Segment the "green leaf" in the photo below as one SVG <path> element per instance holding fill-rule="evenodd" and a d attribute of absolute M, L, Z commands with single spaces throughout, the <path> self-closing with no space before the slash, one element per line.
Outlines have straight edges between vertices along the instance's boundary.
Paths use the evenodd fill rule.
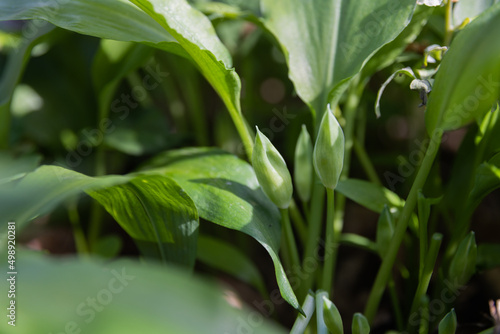
<path fill-rule="evenodd" d="M 343 324 L 341 316 L 337 308 L 333 302 L 329 300 L 327 296 L 323 295 L 322 297 L 323 303 L 323 315 L 325 323 L 330 333 L 335 334 L 344 334 L 343 328 Z"/>
<path fill-rule="evenodd" d="M 347 0 L 308 1 L 296 0 L 261 0 L 264 24 L 277 38 L 286 56 L 289 68 L 289 75 L 299 96 L 307 103 L 319 121 L 328 103 L 334 98 L 338 98 L 346 87 L 350 78 L 356 74 L 371 55 L 378 49 L 395 38 L 409 22 L 415 6 L 415 1 L 411 0 L 396 1 L 382 0 L 377 1 L 365 0 L 355 2 Z M 332 101 L 332 105 L 336 105 L 336 101 Z"/>
<path fill-rule="evenodd" d="M 164 153 L 151 160 L 140 172 L 157 173 L 173 178 L 189 195 L 193 200 L 201 217 L 216 224 L 248 234 L 259 242 L 269 253 L 274 263 L 276 276 L 281 293 L 284 299 L 297 309 L 300 307 L 291 287 L 278 256 L 281 235 L 280 216 L 278 209 L 265 195 L 260 188 L 253 169 L 250 165 L 234 156 L 218 149 L 200 148 L 189 148 Z"/>
<path fill-rule="evenodd" d="M 48 213 L 58 205 L 69 197 L 79 194 L 83 191 L 97 188 L 113 186 L 114 185 L 127 182 L 130 178 L 125 176 L 109 176 L 94 178 L 63 168 L 56 166 L 50 166 L 44 165 L 19 180 L 4 184 L 0 189 L 0 215 L 7 220 L 15 221 L 17 228 L 21 231 L 29 221 L 37 217 Z"/>
<path fill-rule="evenodd" d="M 364 180 L 354 179 L 346 179 L 339 182 L 335 190 L 341 193 L 348 198 L 361 205 L 375 212 L 381 213 L 386 204 L 390 209 L 395 208 L 402 208 L 404 205 L 404 201 L 396 194 L 386 188 Z"/>
<path fill-rule="evenodd" d="M 368 61 L 362 68 L 362 76 L 365 78 L 369 78 L 378 71 L 389 66 L 393 65 L 397 57 L 401 55 L 411 42 L 412 43 L 418 36 L 427 22 L 430 15 L 434 9 L 426 6 L 417 6 L 412 17 L 411 21 L 395 39 L 378 50 Z"/>
<path fill-rule="evenodd" d="M 115 219 L 135 241 L 142 253 L 148 257 L 159 259 L 166 262 L 186 265 L 189 269 L 193 267 L 195 262 L 198 231 L 198 213 L 192 200 L 172 179 L 158 175 L 135 177 L 127 183 L 99 190 L 88 191 L 89 195 L 98 201 Z"/>
<path fill-rule="evenodd" d="M 20 232 L 29 221 L 41 215 L 49 213 L 58 205 L 69 197 L 86 192 L 97 199 L 132 237 L 137 240 L 139 247 L 147 255 L 172 260 L 178 259 L 183 263 L 194 264 L 196 249 L 196 230 L 198 217 L 193 203 L 174 181 L 165 177 L 155 176 L 131 177 L 133 176 L 113 176 L 91 177 L 56 166 L 42 166 L 18 181 L 7 183 L 0 190 L 0 214 L 10 221 L 15 221 Z M 5 223 L 2 230 L 6 228 Z"/>
<path fill-rule="evenodd" d="M 438 334 L 456 334 L 457 322 L 456 314 L 453 308 L 440 322 L 438 328 Z"/>
<path fill-rule="evenodd" d="M 487 270 L 495 268 L 500 266 L 500 244 L 486 243 L 478 245 L 477 249 L 477 253 L 476 268 L 479 270 Z"/>
<path fill-rule="evenodd" d="M 232 66 L 232 60 L 228 51 L 218 38 L 213 27 L 207 17 L 197 10 L 193 8 L 184 0 L 171 0 L 167 2 L 159 0 L 130 0 L 156 20 L 159 24 L 175 38 L 194 61 L 203 75 L 218 93 L 225 104 L 241 136 L 247 152 L 251 155 L 253 143 L 249 130 L 241 114 L 240 99 L 241 82 Z"/>
<path fill-rule="evenodd" d="M 16 307 L 16 326 L 14 332 L 25 333 L 89 333 L 100 334 L 119 333 L 126 334 L 149 333 L 182 334 L 217 333 L 232 333 L 236 330 L 251 332 L 258 320 L 258 332 L 264 334 L 281 334 L 288 333 L 282 327 L 260 316 L 245 305 L 241 310 L 229 304 L 219 284 L 189 275 L 173 266 L 166 268 L 151 264 L 147 266 L 131 260 L 109 261 L 99 261 L 95 259 L 80 261 L 74 258 L 53 258 L 36 253 L 19 250 L 16 257 L 24 273 L 17 276 Z M 12 326 L 8 325 L 7 318 L 0 322 L 0 333 L 12 333 Z M 0 288 L 4 291 L 8 291 L 8 281 L 2 278 Z M 7 270 L 7 262 L 3 260 L 0 268 L 4 274 Z"/>
<path fill-rule="evenodd" d="M 363 314 L 359 313 L 355 313 L 353 317 L 352 324 L 352 334 L 369 334 L 370 332 L 370 327 L 367 319 Z"/>
<path fill-rule="evenodd" d="M 427 130 L 430 135 L 436 130 L 452 130 L 461 127 L 489 111 L 494 103 L 500 96 L 500 64 L 497 56 L 500 52 L 500 41 L 498 37 L 500 30 L 500 3 L 497 3 L 478 17 L 461 31 L 453 41 L 448 51 L 445 55 L 435 78 L 433 91 L 430 95 L 426 115 L 426 124 Z"/>
<path fill-rule="evenodd" d="M 476 207 L 480 204 L 484 197 L 496 189 L 500 188 L 500 153 L 498 153 L 487 162 L 485 162 L 478 166 L 475 172 L 475 177 L 471 192 L 467 200 L 467 210 L 470 212 L 474 211 Z"/>
<path fill-rule="evenodd" d="M 39 164 L 42 159 L 42 156 L 35 154 L 26 155 L 18 157 L 15 157 L 10 154 L 6 152 L 0 152 L 0 184 L 19 178 L 23 176 L 27 173 L 33 171 Z"/>
<path fill-rule="evenodd" d="M 245 282 L 254 286 L 261 294 L 263 297 L 267 295 L 265 284 L 261 274 L 250 258 L 237 247 L 225 241 L 208 236 L 200 235 L 198 238 L 197 260 L 209 266 L 229 274 Z"/>
<path fill-rule="evenodd" d="M 101 38 L 129 42 L 139 42 L 187 57 L 186 53 L 175 39 L 150 17 L 130 2 L 125 0 L 79 0 L 69 1 L 62 5 L 55 2 L 50 5 L 34 0 L 7 0 L 0 3 L 0 21 L 11 20 L 24 20 L 39 19 L 48 21 L 55 25 L 65 29 L 83 34 Z"/>

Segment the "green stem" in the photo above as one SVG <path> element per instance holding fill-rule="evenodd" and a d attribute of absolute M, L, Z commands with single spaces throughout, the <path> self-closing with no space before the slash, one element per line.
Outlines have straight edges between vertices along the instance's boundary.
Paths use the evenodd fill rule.
<path fill-rule="evenodd" d="M 411 308 L 410 315 L 410 320 L 415 313 L 420 305 L 423 298 L 428 288 L 433 272 L 433 271 L 443 237 L 440 233 L 435 233 L 431 239 L 429 250 L 425 260 L 425 265 L 422 273 L 419 278 L 419 282 L 415 293 Z M 409 321 L 408 324 L 409 330 L 412 331 L 417 326 L 412 326 L 411 321 Z"/>
<path fill-rule="evenodd" d="M 353 143 L 353 147 L 356 154 L 369 180 L 373 183 L 379 185 L 383 185 L 379 178 L 373 165 L 363 145 L 359 143 L 359 141 L 354 137 Z"/>
<path fill-rule="evenodd" d="M 311 199 L 311 205 L 309 226 L 305 248 L 303 261 L 304 267 L 306 261 L 309 259 L 316 259 L 317 257 L 316 251 L 320 240 L 320 236 L 323 220 L 323 214 L 325 190 L 322 184 L 318 182 L 318 178 L 315 173 L 313 191 Z M 305 293 L 312 288 L 314 278 L 317 271 L 308 272 L 308 274 L 303 283 L 303 292 Z"/>
<path fill-rule="evenodd" d="M 330 295 L 333 299 L 333 291 L 332 284 L 333 282 L 335 265 L 338 251 L 338 246 L 340 238 L 340 232 L 335 225 L 335 206 L 334 189 L 326 189 L 327 195 L 327 209 L 326 232 L 325 259 L 322 284 L 320 288 L 330 293 Z"/>
<path fill-rule="evenodd" d="M 374 318 L 387 283 L 391 274 L 392 268 L 394 263 L 402 241 L 406 233 L 407 226 L 415 207 L 417 200 L 418 191 L 423 188 L 439 148 L 442 136 L 442 130 L 436 129 L 433 134 L 429 145 L 427 148 L 425 156 L 422 162 L 403 209 L 397 224 L 395 232 L 386 255 L 382 262 L 370 294 L 364 313 L 370 323 L 372 323 Z"/>
<path fill-rule="evenodd" d="M 339 243 L 343 244 L 357 247 L 365 250 L 375 254 L 378 254 L 378 248 L 375 242 L 363 236 L 357 234 L 351 233 L 342 233 L 340 236 Z"/>
<path fill-rule="evenodd" d="M 282 217 L 282 223 L 284 228 L 285 236 L 284 234 L 285 242 L 286 246 L 291 259 L 292 271 L 300 270 L 300 261 L 299 254 L 297 248 L 295 238 L 291 226 L 288 209 L 280 209 Z"/>
<path fill-rule="evenodd" d="M 447 0 L 447 2 L 445 11 L 445 36 L 444 43 L 445 47 L 450 45 L 454 30 L 453 31 L 452 16 L 452 5 L 453 1 L 451 0 Z"/>
<path fill-rule="evenodd" d="M 69 219 L 72 226 L 75 243 L 76 250 L 79 255 L 85 255 L 89 254 L 89 248 L 86 240 L 85 235 L 81 226 L 77 206 L 77 199 L 72 199 L 67 207 Z"/>
<path fill-rule="evenodd" d="M 389 292 L 395 318 L 398 331 L 403 331 L 403 316 L 401 310 L 401 308 L 396 290 L 395 283 L 393 278 L 391 275 L 388 285 Z"/>
<path fill-rule="evenodd" d="M 289 213 L 291 217 L 293 224 L 299 235 L 300 241 L 303 245 L 305 245 L 307 241 L 307 228 L 305 224 L 304 220 L 296 205 L 295 201 L 292 199 L 291 203 L 289 207 Z"/>
<path fill-rule="evenodd" d="M 226 103 L 231 117 L 238 133 L 242 141 L 247 156 L 249 161 L 251 161 L 253 151 L 253 147 L 254 143 L 253 135 L 242 114 L 240 110 L 238 110 L 233 106 Z"/>

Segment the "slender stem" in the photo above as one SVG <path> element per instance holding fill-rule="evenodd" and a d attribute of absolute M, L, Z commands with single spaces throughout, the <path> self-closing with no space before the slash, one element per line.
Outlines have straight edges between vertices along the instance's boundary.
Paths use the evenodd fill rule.
<path fill-rule="evenodd" d="M 320 236 L 323 220 L 323 211 L 324 205 L 325 189 L 322 184 L 318 182 L 314 182 L 313 192 L 312 194 L 309 226 L 303 259 L 304 263 L 309 259 L 316 259 L 316 254 L 314 254 L 317 250 L 318 244 L 320 240 Z M 312 286 L 316 271 L 309 272 L 303 284 L 305 294 Z M 319 180 L 316 175 L 314 177 L 315 181 Z"/>
<path fill-rule="evenodd" d="M 392 276 L 391 275 L 388 285 L 389 292 L 395 318 L 398 331 L 403 331 L 403 316 L 402 314 L 398 296 L 396 290 L 395 282 Z"/>
<path fill-rule="evenodd" d="M 429 310 L 429 298 L 425 295 L 423 296 L 422 296 L 420 312 L 419 333 L 420 334 L 428 334 L 429 332 L 429 321 L 430 317 Z"/>
<path fill-rule="evenodd" d="M 416 205 L 418 190 L 422 189 L 432 166 L 436 155 L 438 151 L 442 136 L 442 130 L 435 129 L 425 155 L 409 194 L 397 224 L 395 232 L 386 255 L 383 260 L 370 294 L 365 310 L 365 315 L 371 324 L 374 318 L 384 291 L 390 276 L 392 269 L 394 263 L 402 241 L 406 233 L 407 226 Z"/>
<path fill-rule="evenodd" d="M 425 261 L 428 245 L 428 223 L 429 217 L 424 216 L 424 213 L 420 214 L 420 208 L 419 211 L 419 248 L 419 278 L 423 273 L 425 265 Z M 422 196 L 420 191 L 419 193 L 419 197 Z"/>
<path fill-rule="evenodd" d="M 72 226 L 75 243 L 76 250 L 79 255 L 84 255 L 89 254 L 89 248 L 81 225 L 77 207 L 77 199 L 72 199 L 67 207 L 69 219 Z"/>
<path fill-rule="evenodd" d="M 335 225 L 335 202 L 334 193 L 333 189 L 326 189 L 327 195 L 327 209 L 326 232 L 325 260 L 323 271 L 323 277 L 322 284 L 320 288 L 328 292 L 333 291 L 332 284 L 333 279 L 334 275 L 334 269 L 336 261 L 338 247 L 338 243 L 340 238 L 340 231 L 336 231 Z M 333 297 L 333 293 L 329 295 Z"/>
<path fill-rule="evenodd" d="M 447 0 L 445 16 L 445 34 L 444 45 L 449 46 L 454 32 L 452 20 L 452 7 L 453 1 L 451 0 Z"/>
<path fill-rule="evenodd" d="M 411 308 L 410 315 L 411 320 L 412 316 L 417 310 L 420 305 L 422 298 L 425 294 L 428 288 L 438 254 L 439 250 L 442 241 L 443 235 L 437 233 L 433 235 L 430 244 L 429 251 L 426 257 L 424 269 L 422 273 L 419 278 L 419 282 L 415 293 Z M 410 331 L 412 328 L 412 322 L 410 320 L 408 324 Z"/>
<path fill-rule="evenodd" d="M 285 236 L 284 234 L 285 241 L 291 260 L 292 270 L 300 270 L 300 260 L 299 255 L 296 244 L 294 235 L 291 226 L 288 209 L 280 209 L 282 217 L 282 223 L 284 228 Z"/>
<path fill-rule="evenodd" d="M 305 245 L 307 241 L 307 228 L 303 218 L 297 207 L 297 206 L 294 200 L 292 198 L 292 201 L 289 207 L 289 213 L 291 217 L 293 224 L 299 235 L 300 241 L 303 245 Z"/>
<path fill-rule="evenodd" d="M 343 244 L 357 247 L 365 250 L 375 254 L 378 254 L 378 248 L 375 242 L 363 236 L 357 234 L 351 233 L 344 233 L 340 235 L 339 243 Z"/>
<path fill-rule="evenodd" d="M 231 117 L 238 133 L 241 139 L 247 156 L 249 161 L 251 161 L 253 150 L 254 141 L 252 132 L 249 127 L 241 112 L 235 108 L 228 104 L 226 104 L 228 108 Z"/>
<path fill-rule="evenodd" d="M 379 178 L 373 165 L 363 145 L 355 138 L 353 140 L 353 147 L 356 154 L 369 180 L 373 183 L 379 185 L 383 185 Z"/>

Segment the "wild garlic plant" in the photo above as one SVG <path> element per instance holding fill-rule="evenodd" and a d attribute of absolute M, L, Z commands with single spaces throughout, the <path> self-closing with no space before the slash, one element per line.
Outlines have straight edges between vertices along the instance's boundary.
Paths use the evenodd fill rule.
<path fill-rule="evenodd" d="M 307 333 L 417 333 L 453 334 L 461 327 L 458 298 L 472 277 L 500 265 L 500 241 L 483 242 L 472 229 L 471 220 L 482 200 L 500 186 L 500 61 L 500 5 L 499 1 L 331 0 L 190 1 L 184 0 L 3 0 L 0 4 L 0 43 L 2 74 L 0 84 L 0 244 L 3 272 L 20 271 L 0 286 L 10 292 L 8 321 L 0 322 L 0 332 L 41 333 Z M 369 256 L 377 271 L 363 278 L 371 288 L 355 310 L 345 311 L 341 292 L 334 289 L 342 279 L 341 250 L 355 247 Z M 373 146 L 381 143 L 375 134 L 388 120 L 405 118 L 406 103 L 417 110 L 417 121 L 407 124 L 417 148 L 397 157 L 405 166 L 396 166 L 395 156 Z M 69 229 L 78 258 L 60 259 L 45 254 L 51 248 L 36 231 L 53 231 L 54 225 Z M 351 207 L 377 216 L 370 235 L 349 232 Z M 274 115 L 267 129 L 264 123 L 270 101 L 282 101 L 287 87 L 294 121 Z M 450 144 L 457 130 L 466 132 L 454 156 L 453 167 L 443 166 L 443 147 Z M 235 292 L 200 277 L 200 272 L 251 287 Z M 255 83 L 271 74 L 281 78 L 259 86 Z M 395 94 L 391 80 L 407 85 Z M 481 333 L 495 333 L 494 324 L 487 324 Z M 126 258 L 140 255 L 142 263 Z"/>

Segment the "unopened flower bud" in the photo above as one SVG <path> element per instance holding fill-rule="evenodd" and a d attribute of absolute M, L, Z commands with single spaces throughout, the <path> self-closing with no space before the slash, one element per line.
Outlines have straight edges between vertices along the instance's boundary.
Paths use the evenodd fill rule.
<path fill-rule="evenodd" d="M 477 252 L 477 246 L 475 240 L 475 236 L 474 232 L 470 232 L 461 242 L 458 247 L 456 252 L 453 257 L 449 269 L 449 278 L 453 279 L 460 285 L 465 285 L 470 278 L 475 272 Z"/>
<path fill-rule="evenodd" d="M 332 112 L 329 105 L 324 115 L 320 125 L 318 136 L 314 147 L 313 160 L 315 169 L 321 181 L 326 188 L 333 189 L 336 187 L 343 167 L 344 157 L 344 151 L 345 147 L 344 142 L 344 135 L 341 127 Z"/>
<path fill-rule="evenodd" d="M 257 127 L 257 132 L 254 149 L 252 157 L 252 163 L 258 180 L 264 192 L 271 200 L 275 205 L 282 209 L 287 209 L 291 201 L 293 190 L 291 177 L 284 160 L 280 154 L 265 135 L 260 132 Z"/>
<path fill-rule="evenodd" d="M 300 134 L 296 145 L 294 161 L 294 180 L 298 195 L 301 200 L 305 202 L 309 201 L 311 194 L 313 179 L 313 167 L 312 163 L 313 145 L 309 134 L 305 125 L 302 125 L 302 130 Z"/>

